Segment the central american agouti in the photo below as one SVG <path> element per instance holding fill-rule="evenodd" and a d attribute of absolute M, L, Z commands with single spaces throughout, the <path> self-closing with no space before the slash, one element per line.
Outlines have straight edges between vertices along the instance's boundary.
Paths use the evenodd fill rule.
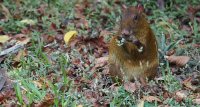
<path fill-rule="evenodd" d="M 135 79 L 141 78 L 145 79 L 147 78 L 151 79 L 156 76 L 157 72 L 157 68 L 159 63 L 158 60 L 158 51 L 156 39 L 154 34 L 147 20 L 142 8 L 138 6 L 139 7 L 132 7 L 124 8 L 122 11 L 122 16 L 120 24 L 120 29 L 119 29 L 117 34 L 111 39 L 109 46 L 109 71 L 112 77 L 119 77 L 119 79 L 124 81 L 125 80 L 131 81 Z"/>

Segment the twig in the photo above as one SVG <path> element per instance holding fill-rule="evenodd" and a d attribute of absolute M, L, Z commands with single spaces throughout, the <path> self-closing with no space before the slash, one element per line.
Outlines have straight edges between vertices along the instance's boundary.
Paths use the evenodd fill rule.
<path fill-rule="evenodd" d="M 17 44 L 13 46 L 0 52 L 0 56 L 1 56 L 11 53 L 16 53 L 17 52 L 24 47 L 24 44 Z"/>

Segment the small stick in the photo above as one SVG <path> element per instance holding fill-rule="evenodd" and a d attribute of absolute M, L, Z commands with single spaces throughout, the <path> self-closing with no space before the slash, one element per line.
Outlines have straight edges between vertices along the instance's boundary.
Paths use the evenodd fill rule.
<path fill-rule="evenodd" d="M 24 44 L 17 44 L 15 45 L 10 48 L 4 50 L 0 52 L 0 56 L 1 56 L 11 53 L 15 53 L 19 51 L 20 49 L 24 47 Z"/>

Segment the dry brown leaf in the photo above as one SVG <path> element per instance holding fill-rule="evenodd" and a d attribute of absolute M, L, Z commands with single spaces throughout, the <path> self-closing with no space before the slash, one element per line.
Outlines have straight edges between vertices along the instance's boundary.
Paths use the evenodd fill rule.
<path fill-rule="evenodd" d="M 9 10 L 8 11 L 8 7 L 7 9 L 1 2 L 0 5 L 0 12 L 3 13 L 7 21 L 8 20 L 9 20 L 10 17 L 12 17 Z"/>
<path fill-rule="evenodd" d="M 136 92 L 134 91 L 138 88 L 137 87 L 136 83 L 129 82 L 125 82 L 127 83 L 124 83 L 124 89 L 127 91 L 133 93 L 131 92 Z"/>
<path fill-rule="evenodd" d="M 33 82 L 40 90 L 42 87 L 42 83 L 41 83 L 38 81 L 33 81 Z"/>
<path fill-rule="evenodd" d="M 137 107 L 144 107 L 144 100 L 141 100 L 137 105 Z"/>
<path fill-rule="evenodd" d="M 176 92 L 176 96 L 182 99 L 184 99 L 188 96 L 188 92 L 186 90 L 183 90 Z"/>
<path fill-rule="evenodd" d="M 104 66 L 107 62 L 108 61 L 108 57 L 106 55 L 105 57 L 101 57 L 96 59 L 95 62 L 95 67 L 100 67 Z"/>
<path fill-rule="evenodd" d="M 83 105 L 79 105 L 76 107 L 83 107 Z"/>
<path fill-rule="evenodd" d="M 186 56 L 165 56 L 167 60 L 171 63 L 173 63 L 177 65 L 178 66 L 184 66 L 190 59 L 190 57 Z"/>
<path fill-rule="evenodd" d="M 193 102 L 196 104 L 200 105 L 200 98 L 196 98 L 198 99 L 193 99 Z"/>
<path fill-rule="evenodd" d="M 43 101 L 39 102 L 40 103 L 33 105 L 36 107 L 49 107 L 53 105 L 54 103 L 54 96 L 51 94 L 47 93 Z"/>
<path fill-rule="evenodd" d="M 101 31 L 99 36 L 103 36 L 103 37 L 113 34 L 109 31 L 107 30 L 103 30 Z"/>
<path fill-rule="evenodd" d="M 145 100 L 149 102 L 157 101 L 158 102 L 162 102 L 160 99 L 154 96 L 143 96 L 143 100 Z"/>
<path fill-rule="evenodd" d="M 27 38 L 22 41 L 18 41 L 17 43 L 19 44 L 23 44 L 23 45 L 27 44 L 30 40 L 31 39 L 27 37 Z"/>
<path fill-rule="evenodd" d="M 11 97 L 14 92 L 13 90 L 4 90 L 6 91 L 1 91 L 0 94 L 0 102 L 2 102 L 8 99 L 8 98 L 12 98 Z"/>
<path fill-rule="evenodd" d="M 27 52 L 25 50 L 21 50 L 21 52 L 20 50 L 16 56 L 15 55 L 14 61 L 15 61 L 19 62 L 21 57 L 23 57 L 27 55 Z"/>
<path fill-rule="evenodd" d="M 191 77 L 187 79 L 182 82 L 183 85 L 188 88 L 194 91 L 198 88 L 194 86 L 193 86 L 191 82 L 192 78 L 193 77 Z"/>

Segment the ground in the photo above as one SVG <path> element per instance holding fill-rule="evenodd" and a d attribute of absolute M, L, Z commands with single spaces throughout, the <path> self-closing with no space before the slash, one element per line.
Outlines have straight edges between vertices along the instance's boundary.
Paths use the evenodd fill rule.
<path fill-rule="evenodd" d="M 137 106 L 141 107 L 146 106 L 199 106 L 200 102 L 200 33 L 200 9 L 199 0 L 194 0 L 190 1 L 186 0 L 167 1 L 163 0 L 137 0 L 133 1 L 125 0 L 50 0 L 36 0 L 0 0 L 0 7 L 0 71 L 2 72 L 0 75 L 0 104 L 3 106 L 34 106 L 38 107 L 49 106 L 76 106 L 80 107 L 85 106 L 109 106 L 113 107 L 118 106 Z M 150 81 L 145 87 L 138 83 L 131 83 L 127 84 L 115 83 L 111 80 L 108 69 L 108 61 L 107 63 L 109 39 L 115 35 L 119 28 L 121 11 L 121 6 L 136 6 L 142 4 L 151 27 L 156 35 L 159 47 L 160 64 L 158 70 L 158 75 L 155 79 Z M 78 32 L 68 41 L 64 41 L 64 36 L 71 31 Z"/>

